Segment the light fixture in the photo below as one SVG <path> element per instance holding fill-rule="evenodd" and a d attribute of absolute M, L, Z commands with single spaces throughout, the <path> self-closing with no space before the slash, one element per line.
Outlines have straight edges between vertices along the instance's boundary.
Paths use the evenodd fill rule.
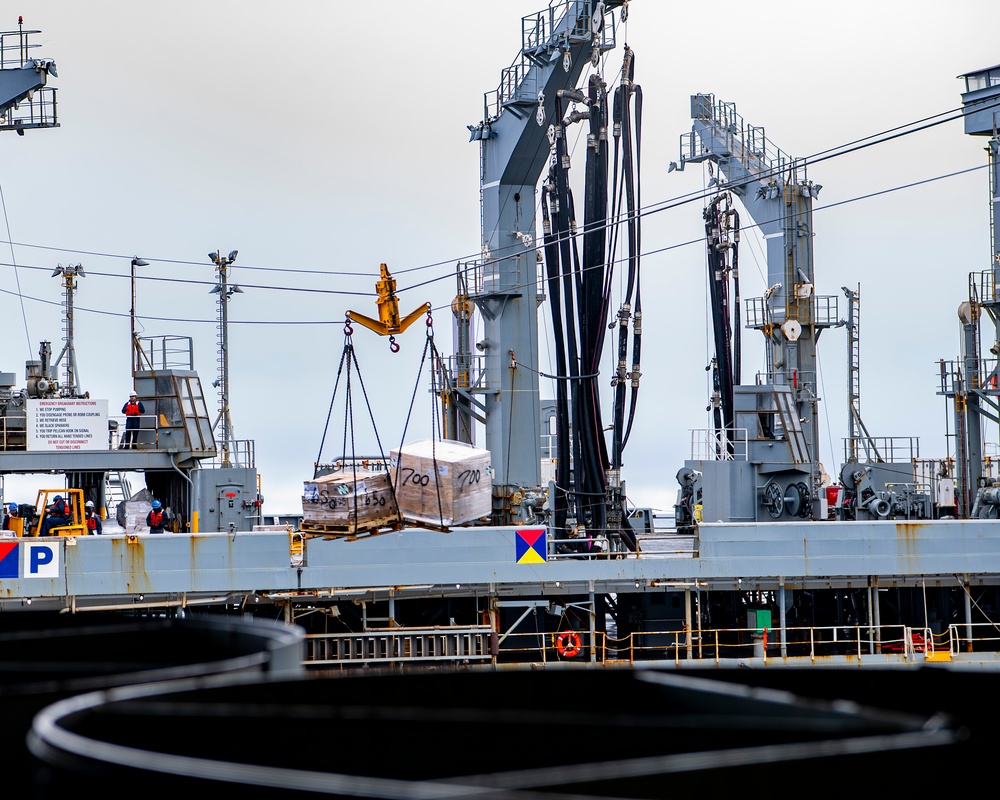
<path fill-rule="evenodd" d="M 63 269 L 61 265 L 60 265 L 52 272 L 51 277 L 54 277 L 62 274 L 63 273 Z"/>
<path fill-rule="evenodd" d="M 211 289 L 209 293 L 214 294 L 222 293 L 221 292 L 222 290 L 221 285 L 217 284 Z"/>
<path fill-rule="evenodd" d="M 26 606 L 27 605 L 31 605 L 32 601 L 32 598 L 29 597 L 25 599 Z"/>
<path fill-rule="evenodd" d="M 637 579 L 634 584 L 636 589 L 640 587 L 640 583 Z"/>
<path fill-rule="evenodd" d="M 229 253 L 228 259 L 231 263 L 232 262 L 236 260 L 238 254 L 238 250 L 234 250 Z"/>
<path fill-rule="evenodd" d="M 217 379 L 212 382 L 212 386 L 215 388 L 218 388 L 220 381 L 221 380 Z"/>
<path fill-rule="evenodd" d="M 245 293 L 239 285 L 233 285 L 231 288 L 231 292 L 234 293 Z"/>
<path fill-rule="evenodd" d="M 148 266 L 148 262 L 145 260 L 137 256 L 133 257 L 133 258 L 131 263 L 133 267 L 142 266 Z"/>
<path fill-rule="evenodd" d="M 212 262 L 217 264 L 219 261 L 219 255 L 218 251 L 214 252 L 211 252 L 207 255 Z"/>

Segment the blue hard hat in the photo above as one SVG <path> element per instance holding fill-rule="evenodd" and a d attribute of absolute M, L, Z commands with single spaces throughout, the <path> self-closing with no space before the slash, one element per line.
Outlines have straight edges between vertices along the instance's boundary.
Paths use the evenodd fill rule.
<path fill-rule="evenodd" d="M 12 514 L 16 514 L 18 511 L 18 507 L 17 503 L 13 502 L 12 501 L 9 505 L 9 512 Z"/>
<path fill-rule="evenodd" d="M 152 503 L 152 507 L 153 509 L 157 509 L 161 508 L 161 502 L 157 500 L 153 500 Z"/>
<path fill-rule="evenodd" d="M 63 499 L 61 495 L 57 494 L 54 498 L 54 501 L 58 501 Z"/>

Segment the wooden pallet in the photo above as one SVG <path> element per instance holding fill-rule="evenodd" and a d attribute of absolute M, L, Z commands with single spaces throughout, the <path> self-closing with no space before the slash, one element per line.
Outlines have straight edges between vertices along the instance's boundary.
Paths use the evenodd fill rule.
<path fill-rule="evenodd" d="M 302 521 L 299 526 L 299 530 L 303 535 L 338 536 L 351 536 L 370 535 L 380 532 L 384 529 L 393 530 L 399 530 L 402 526 L 397 516 L 388 516 L 365 521 L 357 526 L 349 524 L 328 522 Z"/>

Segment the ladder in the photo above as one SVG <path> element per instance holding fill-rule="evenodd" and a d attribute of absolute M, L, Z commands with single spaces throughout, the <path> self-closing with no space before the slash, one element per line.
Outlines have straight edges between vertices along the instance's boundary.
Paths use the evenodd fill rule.
<path fill-rule="evenodd" d="M 117 511 L 119 504 L 132 497 L 132 492 L 129 479 L 124 472 L 107 472 L 104 495 L 107 519 L 117 519 Z"/>

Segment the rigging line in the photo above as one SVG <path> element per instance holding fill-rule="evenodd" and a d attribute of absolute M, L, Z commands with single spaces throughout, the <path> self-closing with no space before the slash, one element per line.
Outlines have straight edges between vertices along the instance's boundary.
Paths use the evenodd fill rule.
<path fill-rule="evenodd" d="M 846 145 L 841 148 L 833 148 L 837 152 L 821 151 L 823 155 L 806 156 L 803 160 L 807 165 L 821 162 L 829 159 L 861 150 L 871 146 L 887 142 L 914 133 L 921 132 L 945 123 L 964 118 L 964 112 L 916 127 L 902 126 L 909 129 L 903 130 L 896 128 L 866 138 L 873 140 L 854 145 Z M 976 109 L 980 111 L 1000 107 L 1000 102 L 995 102 Z M 874 139 L 874 136 L 879 136 L 883 138 Z"/>
<path fill-rule="evenodd" d="M 319 320 L 274 320 L 270 321 L 258 320 L 238 320 L 230 319 L 229 324 L 240 325 L 338 325 L 343 323 L 338 319 Z M 199 324 L 207 324 L 218 325 L 217 318 L 207 319 L 152 316 L 144 314 L 135 316 L 137 320 Z M 74 304 L 74 312 L 84 312 L 102 316 L 120 318 L 127 318 L 131 315 L 128 313 L 88 307 Z M 21 295 L 24 299 L 43 304 L 62 307 L 62 302 L 45 299 L 27 295 Z M 0 289 L 0 294 L 16 295 L 15 291 Z M 440 308 L 450 308 L 446 304 Z"/>
<path fill-rule="evenodd" d="M 855 197 L 832 203 L 822 205 L 814 209 L 814 211 L 819 211 L 862 200 L 930 183 L 976 171 L 987 167 L 990 165 L 981 165 L 979 166 L 970 168 L 931 178 L 921 180 Z"/>
<path fill-rule="evenodd" d="M 879 136 L 910 128 L 948 114 L 952 114 L 963 111 L 964 106 L 959 106 L 910 122 L 901 124 L 897 126 L 824 150 L 819 151 L 810 157 L 813 158 L 864 142 Z M 985 108 L 993 107 L 991 105 L 1000 105 L 1000 102 L 984 107 Z M 922 130 L 922 128 L 914 128 L 914 130 Z"/>
<path fill-rule="evenodd" d="M 373 291 L 356 291 L 325 289 L 306 287 L 281 286 L 258 284 L 249 284 L 240 282 L 241 288 L 337 295 L 367 297 L 377 297 L 377 293 Z M 186 278 L 137 275 L 136 281 L 161 282 L 173 284 L 185 284 L 197 286 L 213 287 L 217 284 L 213 281 L 209 281 Z M 88 268 L 87 275 L 91 277 L 98 277 L 118 279 L 131 277 L 116 273 L 96 271 Z M 52 267 L 37 265 L 20 265 L 20 269 L 26 269 L 36 271 L 48 271 Z M 0 262 L 0 267 L 7 266 L 13 266 L 16 270 L 19 265 Z M 366 273 L 362 277 L 373 277 L 375 273 Z"/>
<path fill-rule="evenodd" d="M 375 439 L 379 449 L 379 454 L 382 462 L 388 464 L 378 431 L 371 404 L 362 376 L 357 356 L 352 344 L 351 355 L 357 376 L 369 415 Z M 396 512 L 396 520 L 401 523 L 403 518 L 398 506 L 394 481 L 390 478 L 389 482 L 390 492 Z M 353 425 L 352 420 L 352 460 L 354 456 Z M 356 458 L 355 460 L 355 482 L 356 478 Z M 357 492 L 354 497 L 357 503 Z M 355 514 L 357 524 L 357 510 Z"/>
<path fill-rule="evenodd" d="M 431 441 L 432 467 L 435 478 L 435 485 L 439 516 L 441 527 L 446 527 L 444 523 L 441 482 L 440 477 L 441 473 L 436 454 L 436 448 L 440 433 L 440 424 L 437 416 L 438 404 L 432 399 L 431 404 Z M 438 396 L 436 389 L 434 362 L 440 359 L 440 355 L 433 340 L 433 329 L 428 327 L 424 353 L 418 372 L 422 372 L 428 348 L 430 352 L 432 365 L 430 369 L 431 381 L 431 392 L 432 398 Z"/>
<path fill-rule="evenodd" d="M 340 363 L 337 373 L 328 413 L 314 467 L 314 478 L 317 477 L 316 473 L 321 460 L 326 438 L 328 431 L 336 396 L 344 366 L 349 350 L 352 346 L 350 334 L 346 334 L 344 348 L 342 352 Z"/>
<path fill-rule="evenodd" d="M 410 420 L 413 412 L 417 390 L 420 385 L 420 376 L 426 356 L 428 345 L 425 338 L 425 345 L 418 371 L 405 421 L 400 439 L 399 452 L 401 453 L 404 443 Z M 398 485 L 401 458 L 397 458 L 395 468 L 393 483 Z"/>
<path fill-rule="evenodd" d="M 987 164 L 961 170 L 906 184 L 896 186 L 843 200 L 814 207 L 814 213 L 839 206 L 915 187 L 921 185 L 955 177 L 987 168 Z M 645 257 L 704 242 L 704 236 L 699 238 L 685 241 L 642 252 L 641 255 Z M 748 228 L 758 228 L 771 222 L 780 221 L 780 217 L 773 220 L 766 220 L 759 223 L 753 222 L 749 224 L 741 223 L 741 227 L 744 231 Z M 624 257 L 616 260 L 619 264 L 626 259 Z M 699 197 L 684 201 L 685 204 L 701 197 Z M 714 193 L 706 193 L 705 197 L 714 196 Z M 643 212 L 640 216 L 650 213 L 656 212 Z M 656 211 L 666 210 L 662 208 Z"/>
<path fill-rule="evenodd" d="M 20 277 L 14 253 L 13 246 L 11 246 L 11 257 L 15 275 L 15 279 L 18 289 L 17 294 L 20 299 L 21 313 L 26 339 L 26 343 L 29 356 L 31 355 L 31 340 L 27 325 L 27 316 L 24 304 L 24 298 L 21 292 Z M 0 183 L 0 205 L 2 205 L 3 215 L 8 237 L 8 240 L 11 237 L 9 221 L 2 185 Z"/>
<path fill-rule="evenodd" d="M 508 433 L 507 442 L 507 451 L 505 459 L 505 470 L 504 483 L 505 487 L 509 487 L 510 483 L 510 462 L 511 444 L 513 436 L 513 410 L 514 404 L 513 400 L 515 391 L 515 374 L 513 369 L 510 369 L 511 383 L 510 392 L 511 396 L 511 400 L 508 404 L 509 408 Z"/>
<path fill-rule="evenodd" d="M 826 149 L 800 159 L 803 164 L 816 163 L 841 155 L 850 153 L 863 148 L 853 146 L 864 141 L 864 147 L 882 143 L 913 133 L 917 133 L 939 124 L 961 118 L 961 114 L 926 125 L 920 124 L 936 117 L 952 113 L 959 109 L 953 109 L 890 128 L 836 147 Z M 125 255 L 26 243 L 11 241 L 8 225 L 8 240 L 0 242 L 8 245 L 81 255 L 89 255 L 130 260 L 133 255 Z M 637 213 L 641 216 L 702 199 L 702 193 L 690 193 L 654 203 Z M 241 266 L 242 269 L 321 275 L 346 275 L 362 277 L 370 273 L 358 272 L 299 270 L 285 268 Z M 455 259 L 450 259 L 395 271 L 397 275 L 428 269 L 454 263 Z M 154 258 L 149 260 L 165 263 L 203 266 L 200 262 Z M 981 105 L 982 110 L 1000 106 L 999 102 Z M 477 258 L 479 253 L 473 253 L 457 260 L 469 260 Z M 508 249 L 514 251 L 519 245 L 513 244 Z M 4 198 L 0 190 L 0 202 Z M 657 208 L 662 204 L 668 204 L 661 208 Z M 608 88 L 615 86 L 613 81 Z M 877 137 L 885 137 L 873 141 Z"/>
<path fill-rule="evenodd" d="M 814 213 L 838 206 L 890 193 L 984 169 L 990 166 L 985 164 L 882 190 L 832 203 L 814 206 Z M 704 200 L 718 193 L 714 191 L 704 190 L 683 195 L 652 208 L 638 212 L 634 215 L 639 218 L 680 207 L 699 200 Z M 697 239 L 689 240 L 640 253 L 641 256 L 653 255 L 695 244 L 703 243 L 703 237 Z M 399 293 L 407 290 L 432 284 L 450 276 L 440 276 L 400 289 Z M 759 228 L 768 223 L 780 221 L 780 218 L 747 224 L 743 223 L 743 228 Z M 731 190 L 733 186 L 723 185 L 719 188 L 723 191 Z M 624 257 L 616 259 L 616 263 L 622 263 L 628 259 Z M 512 288 L 525 288 L 530 284 L 520 284 Z M 483 264 L 496 263 L 497 258 Z M 529 250 L 540 250 L 540 246 L 527 249 Z M 613 223 L 609 222 L 605 227 L 609 227 Z"/>
<path fill-rule="evenodd" d="M 11 241 L 8 234 L 8 240 L 0 240 L 0 244 L 6 244 L 19 247 L 65 253 L 80 256 L 89 256 L 130 261 L 135 256 L 97 251 L 92 251 Z M 313 270 L 281 267 L 265 267 L 240 264 L 239 269 L 245 270 L 325 276 L 343 276 L 368 277 L 371 273 L 366 271 Z M 177 259 L 146 257 L 146 260 L 152 263 L 200 267 L 206 267 L 204 262 Z M 426 267 L 441 265 L 436 263 L 427 265 Z M 143 276 L 137 275 L 138 280 Z"/>
<path fill-rule="evenodd" d="M 636 212 L 636 216 L 640 217 L 679 207 L 698 200 L 704 200 L 710 195 L 704 188 L 702 191 L 690 193 L 666 200 L 651 204 L 648 208 Z M 891 192 L 954 176 L 984 168 L 989 165 L 982 165 L 972 168 L 905 185 L 834 203 L 816 207 L 816 211 L 841 205 L 856 200 L 865 199 Z M 329 294 L 349 296 L 374 296 L 369 292 L 347 292 L 334 290 L 312 289 L 293 287 L 277 287 L 261 285 L 252 285 L 247 288 L 257 288 L 312 293 Z M 861 148 L 862 147 L 854 147 L 849 149 L 839 150 L 833 153 L 834 148 L 819 152 L 826 155 L 807 156 L 803 161 L 807 163 L 814 163 L 848 153 Z M 956 118 L 952 117 L 922 127 L 904 131 L 893 136 L 870 142 L 862 146 L 867 147 L 907 135 Z M 19 246 L 39 248 L 78 254 L 103 255 L 125 258 L 111 254 L 91 253 L 86 251 L 27 244 L 15 243 Z M 210 282 L 188 280 L 184 281 L 173 278 L 159 278 L 148 276 L 136 276 L 141 280 L 149 280 L 179 282 L 189 282 L 209 286 Z M 398 293 L 431 284 L 450 276 L 433 278 L 399 289 Z M 435 263 L 397 271 L 397 275 L 432 268 L 449 262 L 440 261 Z M 650 251 L 641 255 L 649 255 L 663 252 L 681 246 L 698 243 L 700 239 Z M 324 273 L 306 270 L 301 272 L 320 275 L 346 274 L 362 276 L 367 273 L 344 273 L 330 272 Z M 259 270 L 290 271 L 277 268 L 255 267 L 242 266 L 241 269 L 255 269 Z M 172 261 L 164 259 L 156 259 L 165 263 L 195 264 L 201 266 L 199 262 Z M 116 274 L 93 272 L 90 274 L 111 277 L 124 277 Z M 484 262 L 484 266 L 494 263 L 501 259 L 494 258 Z M 611 226 L 616 220 L 609 220 L 605 227 Z M 47 267 L 34 267 L 25 267 L 31 269 L 47 269 Z M 26 315 L 22 308 L 22 316 L 26 324 Z M 894 131 L 905 126 L 899 126 L 888 131 Z M 13 266 L 17 271 L 17 263 L 4 266 Z M 513 251 L 518 245 L 512 245 L 509 249 Z M 6 218 L 6 208 L 4 203 L 3 210 Z M 9 245 L 14 245 L 14 241 L 7 241 Z M 756 222 L 752 227 L 761 227 Z M 0 191 L 0 202 L 4 199 Z M 18 292 L 19 297 L 25 297 Z M 503 249 L 497 252 L 503 253 Z M 875 136 L 883 134 L 872 134 Z M 8 229 L 8 240 L 10 237 Z M 523 288 L 528 287 L 526 283 Z"/>
<path fill-rule="evenodd" d="M 953 177 L 987 168 L 988 164 L 969 168 L 950 173 L 840 201 L 815 207 L 814 212 L 854 202 Z M 641 217 L 678 207 L 715 194 L 702 190 L 664 202 L 672 205 L 662 205 L 638 212 L 636 216 Z M 370 297 L 375 295 L 370 292 L 344 292 L 333 290 L 310 289 L 295 287 L 278 287 L 259 285 L 252 285 L 247 288 L 270 289 L 307 293 Z M 642 252 L 640 256 L 650 256 L 687 246 L 702 243 L 702 237 Z M 397 293 L 429 285 L 454 276 L 449 273 L 399 289 Z M 209 286 L 210 282 L 141 276 L 140 280 L 149 280 L 192 283 Z M 8 290 L 0 289 L 0 293 L 17 294 L 22 300 L 26 297 L 37 302 L 61 306 L 61 303 L 28 296 Z M 160 321 L 193 322 L 200 323 L 208 320 L 155 317 L 144 316 L 145 319 Z M 292 321 L 287 323 L 254 321 L 253 324 L 339 324 L 339 322 L 330 322 L 318 321 L 314 322 Z M 81 310 L 118 316 L 124 315 L 93 309 L 88 309 L 77 306 L 75 310 Z M 105 277 L 125 277 L 112 273 L 101 273 L 91 272 L 90 274 Z M 760 228 L 765 222 L 743 226 Z M 12 266 L 17 270 L 17 264 L 4 264 L 0 261 L 0 266 Z M 26 268 L 39 270 L 48 268 L 31 266 Z M 448 305 L 441 305 L 434 310 L 446 309 Z M 625 257 L 616 260 L 620 263 L 625 261 Z M 518 288 L 525 288 L 530 284 L 524 284 Z M 530 248 L 537 251 L 540 247 Z M 495 264 L 496 259 L 490 261 Z"/>
<path fill-rule="evenodd" d="M 829 450 L 831 457 L 835 453 L 831 422 L 830 421 L 830 409 L 831 403 L 824 403 L 824 414 L 826 422 Z M 823 397 L 828 397 L 825 387 L 825 375 L 821 363 L 820 355 L 817 348 L 816 357 L 816 364 L 819 388 Z"/>
<path fill-rule="evenodd" d="M 963 581 L 959 575 L 955 574 L 954 576 L 959 582 L 963 590 L 968 596 L 971 603 L 983 616 L 994 629 L 1000 630 L 1000 625 L 992 619 L 990 617 L 986 610 L 982 608 L 973 596 L 971 592 L 967 581 Z"/>

